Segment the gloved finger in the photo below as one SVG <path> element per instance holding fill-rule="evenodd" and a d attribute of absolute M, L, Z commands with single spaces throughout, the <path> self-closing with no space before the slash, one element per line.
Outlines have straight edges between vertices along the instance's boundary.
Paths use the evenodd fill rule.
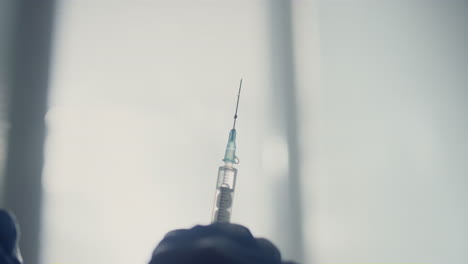
<path fill-rule="evenodd" d="M 235 224 L 221 223 L 215 223 L 208 226 L 204 226 L 198 225 L 190 229 L 180 229 L 168 232 L 164 237 L 163 241 L 167 241 L 174 242 L 177 240 L 198 240 L 204 238 L 209 238 L 226 237 L 235 242 L 245 245 L 250 245 L 254 243 L 254 239 L 250 231 L 246 228 L 240 225 Z"/>
<path fill-rule="evenodd" d="M 263 254 L 267 256 L 271 256 L 271 258 L 273 261 L 277 261 L 279 262 L 281 260 L 281 256 L 280 252 L 276 246 L 273 243 L 266 239 L 262 238 L 257 238 L 256 241 L 259 247 Z"/>
<path fill-rule="evenodd" d="M 255 242 L 254 238 L 249 229 L 243 226 L 237 224 L 225 223 L 214 223 L 207 226 L 195 226 L 192 230 L 195 236 L 212 237 L 218 237 L 220 236 L 228 238 L 233 241 L 240 244 L 247 246 L 252 246 Z"/>
<path fill-rule="evenodd" d="M 218 224 L 214 224 L 207 226 L 202 226 L 198 225 L 190 229 L 180 229 L 171 231 L 166 234 L 164 238 L 156 248 L 152 255 L 157 254 L 171 250 L 194 249 L 192 248 L 210 247 L 219 249 L 227 247 L 227 244 L 244 245 L 252 245 L 255 241 L 252 235 L 248 229 L 239 225 L 222 223 Z"/>
<path fill-rule="evenodd" d="M 14 250 L 16 246 L 17 242 L 17 239 L 18 235 L 16 223 L 13 216 L 11 214 L 4 210 L 0 209 L 0 245 L 5 253 L 7 254 L 11 254 Z"/>
<path fill-rule="evenodd" d="M 227 263 L 248 264 L 252 263 L 261 264 L 280 264 L 280 254 L 276 247 L 270 242 L 264 239 L 256 240 L 248 229 L 240 225 L 224 223 L 216 223 L 208 226 L 195 226 L 194 228 L 186 230 L 177 230 L 169 232 L 156 248 L 153 253 L 152 259 L 150 263 L 155 264 L 178 263 Z"/>
<path fill-rule="evenodd" d="M 8 263 L 17 264 L 21 263 L 21 257 L 18 246 L 19 234 L 19 229 L 16 223 L 16 220 L 14 216 L 8 212 L 0 208 L 0 263 Z"/>
<path fill-rule="evenodd" d="M 167 233 L 164 237 L 164 239 L 168 239 L 182 235 L 186 232 L 187 232 L 187 229 L 176 229 L 178 230 L 173 230 Z"/>

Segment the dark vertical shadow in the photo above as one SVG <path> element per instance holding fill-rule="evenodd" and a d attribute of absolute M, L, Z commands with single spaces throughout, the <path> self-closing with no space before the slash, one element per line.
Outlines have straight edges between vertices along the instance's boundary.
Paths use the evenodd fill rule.
<path fill-rule="evenodd" d="M 14 0 L 4 0 L 0 2 L 0 206 L 4 207 L 4 172 L 6 160 L 7 134 L 9 128 L 8 121 L 8 101 L 9 95 L 7 82 L 10 77 L 9 74 L 9 57 L 11 53 L 12 41 L 11 33 L 13 20 Z"/>
<path fill-rule="evenodd" d="M 41 176 L 43 165 L 43 157 L 45 132 L 45 123 L 44 118 L 47 107 L 47 98 L 54 9 L 54 0 L 44 0 L 40 1 L 28 0 L 17 0 L 16 5 L 16 14 L 10 76 L 9 90 L 10 96 L 8 121 L 10 125 L 8 136 L 8 146 L 5 173 L 5 206 L 15 213 L 21 226 L 21 247 L 25 263 L 32 264 L 39 264 L 39 240 L 41 201 Z"/>
<path fill-rule="evenodd" d="M 296 104 L 294 49 L 293 42 L 291 4 L 290 0 L 270 0 L 269 16 L 270 36 L 272 90 L 273 92 L 273 112 L 277 115 L 273 118 L 278 121 L 277 128 L 279 134 L 285 137 L 287 141 L 289 156 L 289 160 L 288 177 L 283 178 L 286 182 L 278 182 L 277 185 L 275 200 L 286 210 L 277 212 L 278 225 L 276 229 L 280 235 L 280 239 L 287 241 L 287 251 L 293 256 L 296 261 L 303 261 L 303 231 L 301 205 L 299 162 L 297 113 Z"/>

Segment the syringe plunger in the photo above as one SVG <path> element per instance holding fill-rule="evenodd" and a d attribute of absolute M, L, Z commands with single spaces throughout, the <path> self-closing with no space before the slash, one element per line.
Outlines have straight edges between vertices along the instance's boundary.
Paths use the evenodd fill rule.
<path fill-rule="evenodd" d="M 233 198 L 237 173 L 237 168 L 232 167 L 232 163 L 226 162 L 225 166 L 219 167 L 218 175 L 216 192 L 213 211 L 212 222 L 229 222 L 230 220 L 232 210 Z"/>

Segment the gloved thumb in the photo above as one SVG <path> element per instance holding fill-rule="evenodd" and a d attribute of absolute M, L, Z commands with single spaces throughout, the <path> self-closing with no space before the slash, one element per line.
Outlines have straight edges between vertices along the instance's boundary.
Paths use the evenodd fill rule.
<path fill-rule="evenodd" d="M 4 210 L 0 209 L 0 263 L 21 263 L 21 258 L 18 246 L 19 234 L 19 230 L 14 216 L 10 213 Z"/>

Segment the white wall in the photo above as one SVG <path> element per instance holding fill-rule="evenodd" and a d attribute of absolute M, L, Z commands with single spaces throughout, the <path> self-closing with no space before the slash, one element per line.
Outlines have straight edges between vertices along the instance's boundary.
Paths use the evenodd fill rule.
<path fill-rule="evenodd" d="M 271 98 L 275 97 L 270 88 L 270 59 L 267 17 L 268 1 L 224 1 L 208 0 L 200 1 L 182 0 L 146 1 L 81 0 L 77 1 L 59 1 L 50 104 L 47 116 L 48 132 L 44 173 L 44 221 L 42 251 L 42 263 L 145 263 L 164 234 L 170 230 L 210 223 L 218 167 L 222 159 L 233 117 L 239 79 L 244 76 L 237 126 L 238 155 L 240 160 L 232 221 L 250 227 L 255 236 L 268 237 L 281 247 L 288 243 L 277 233 L 277 214 L 285 209 L 275 203 L 278 178 L 277 171 L 283 172 L 287 163 L 278 162 L 278 148 L 283 151 L 284 139 L 274 137 L 269 129 L 277 120 L 268 111 Z"/>
<path fill-rule="evenodd" d="M 303 149 L 305 193 L 308 260 L 318 263 L 443 263 L 460 264 L 468 262 L 468 161 L 468 105 L 468 1 L 349 1 L 327 0 L 318 2 L 318 23 L 320 59 L 321 86 L 311 86 L 301 91 L 313 101 L 303 107 L 303 133 L 310 137 Z"/>
<path fill-rule="evenodd" d="M 216 170 L 227 136 L 238 77 L 244 74 L 245 81 L 240 110 L 238 144 L 241 160 L 233 221 L 247 225 L 257 235 L 270 237 L 283 249 L 286 242 L 278 235 L 276 215 L 288 211 L 274 203 L 279 180 L 283 180 L 287 155 L 285 139 L 270 133 L 276 118 L 269 112 L 272 98 L 270 68 L 267 1 L 220 2 L 216 1 L 141 1 L 130 4 L 101 1 L 62 1 L 60 5 L 50 112 L 47 117 L 49 128 L 44 176 L 45 206 L 43 262 L 144 262 L 155 244 L 166 231 L 209 221 Z M 468 3 L 461 1 L 347 1 L 329 0 L 315 1 L 293 1 L 294 39 L 301 163 L 306 263 L 466 263 L 468 259 L 467 187 L 468 123 L 466 113 L 468 54 Z"/>

